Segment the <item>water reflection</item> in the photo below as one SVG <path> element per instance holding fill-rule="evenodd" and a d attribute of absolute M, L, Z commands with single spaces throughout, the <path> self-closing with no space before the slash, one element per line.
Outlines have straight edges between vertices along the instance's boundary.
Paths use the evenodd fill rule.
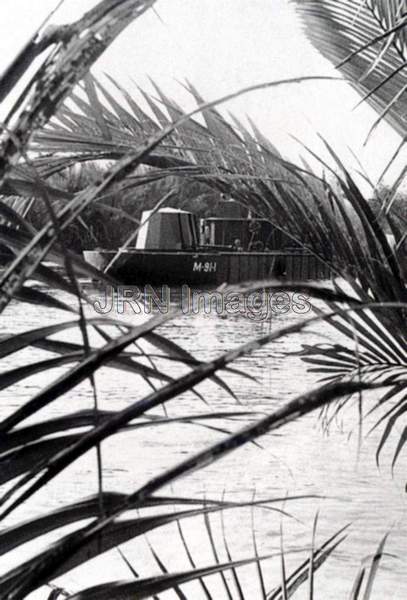
<path fill-rule="evenodd" d="M 316 579 L 316 596 L 327 600 L 347 597 L 361 559 L 374 551 L 382 535 L 391 528 L 387 552 L 401 558 L 385 557 L 375 588 L 377 598 L 402 598 L 407 583 L 404 558 L 407 551 L 402 463 L 393 480 L 386 466 L 380 473 L 373 460 L 379 433 L 364 440 L 359 456 L 354 408 L 350 407 L 324 434 L 318 415 L 311 415 L 261 439 L 261 448 L 251 444 L 177 483 L 165 493 L 219 498 L 224 494 L 232 500 L 249 500 L 255 491 L 257 497 L 283 497 L 294 494 L 311 494 L 317 497 L 285 506 L 298 520 L 283 517 L 287 553 L 309 545 L 314 514 L 319 509 L 318 542 L 322 541 L 343 525 L 352 523 L 348 538 L 322 568 Z M 294 353 L 302 344 L 329 339 L 333 335 L 327 326 L 314 324 L 308 332 L 283 338 L 236 361 L 233 367 L 243 374 L 227 371 L 220 375 L 234 392 L 242 408 L 267 413 L 314 384 L 316 379 Z M 128 492 L 162 470 L 223 436 L 217 429 L 180 424 L 130 432 L 108 440 L 103 445 L 105 489 Z M 225 310 L 182 310 L 183 290 L 171 290 L 168 310 L 178 309 L 178 314 L 159 329 L 161 333 L 200 360 L 208 360 L 255 337 L 305 317 L 299 311 L 272 312 L 268 319 L 258 319 Z M 96 492 L 94 453 L 89 453 L 52 482 L 47 491 L 38 493 L 15 517 L 30 516 Z M 96 377 L 101 409 L 120 410 L 151 390 L 138 376 L 104 367 Z M 61 321 L 65 318 L 56 310 L 42 311 L 30 305 L 11 303 L 5 316 L 8 330 L 15 332 Z M 232 512 L 225 514 L 225 527 L 235 558 L 252 556 L 251 512 Z M 257 510 L 255 517 L 257 542 L 263 554 L 278 551 L 281 514 Z M 85 382 L 43 410 L 42 418 L 92 407 L 93 398 L 89 384 Z M 49 382 L 50 375 L 39 374 L 3 391 L 2 410 L 5 416 Z M 236 410 L 236 400 L 214 382 L 205 382 L 196 388 L 212 410 Z M 197 394 L 189 392 L 169 403 L 166 410 L 172 416 L 206 412 L 208 407 Z M 191 546 L 206 565 L 214 561 L 201 522 L 185 526 Z M 70 591 L 100 581 L 100 562 L 92 561 L 84 576 L 77 569 L 61 580 Z M 149 310 L 134 311 L 131 302 L 113 302 L 109 315 L 137 324 L 150 317 Z M 159 348 L 146 344 L 145 348 L 154 354 L 153 364 L 174 377 L 189 370 L 184 364 L 163 359 Z M 152 572 L 157 571 L 148 549 L 140 554 L 136 544 L 127 544 L 126 551 L 136 569 L 144 573 L 144 565 Z M 150 537 L 168 568 L 187 568 L 178 554 L 171 553 L 157 533 Z M 104 571 L 105 580 L 128 578 L 129 574 L 116 554 L 110 552 Z M 30 348 L 3 360 L 4 369 L 38 360 L 41 350 Z M 99 307 L 107 305 L 106 294 L 89 286 L 86 291 Z M 58 339 L 80 343 L 80 332 L 71 330 L 58 334 Z M 213 425 L 233 430 L 242 425 L 240 420 L 226 424 L 214 421 Z M 288 568 L 298 565 L 299 556 L 288 554 Z M 151 297 L 127 298 L 150 306 Z M 269 585 L 279 583 L 275 568 L 269 576 Z M 249 569 L 243 578 L 250 589 L 253 574 Z M 100 345 L 101 339 L 91 331 L 91 344 Z M 192 587 L 191 598 L 199 598 L 199 591 Z M 73 300 L 60 293 L 54 295 L 67 302 Z M 177 537 L 176 531 L 169 529 L 175 545 Z M 96 316 L 97 311 L 88 308 L 88 315 Z M 56 369 L 53 376 L 57 377 L 65 369 Z M 258 597 L 254 586 L 250 597 Z M 151 313 L 160 310 L 153 303 Z M 43 593 L 32 598 L 45 598 Z M 156 408 L 155 415 L 164 414 Z"/>

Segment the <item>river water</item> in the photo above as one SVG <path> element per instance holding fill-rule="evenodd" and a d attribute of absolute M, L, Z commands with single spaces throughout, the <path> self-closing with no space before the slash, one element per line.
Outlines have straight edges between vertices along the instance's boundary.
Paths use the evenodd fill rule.
<path fill-rule="evenodd" d="M 405 599 L 407 590 L 407 543 L 405 479 L 405 461 L 401 459 L 392 478 L 390 470 L 392 446 L 385 450 L 381 470 L 375 465 L 375 452 L 381 430 L 366 438 L 369 423 L 363 423 L 361 446 L 356 406 L 349 406 L 325 431 L 319 414 L 312 414 L 260 439 L 261 447 L 250 444 L 201 471 L 197 471 L 162 491 L 166 494 L 241 501 L 264 498 L 282 498 L 306 494 L 314 497 L 293 501 L 287 500 L 276 505 L 289 515 L 260 508 L 228 510 L 224 516 L 224 529 L 233 559 L 253 557 L 252 526 L 261 556 L 280 551 L 280 526 L 283 530 L 288 573 L 308 557 L 314 517 L 318 511 L 316 545 L 321 543 L 343 526 L 351 522 L 347 538 L 315 575 L 315 599 L 347 599 L 362 560 L 368 560 L 386 532 L 390 533 L 372 595 L 373 599 Z M 248 410 L 269 413 L 298 394 L 312 388 L 318 379 L 294 353 L 301 345 L 339 339 L 337 334 L 325 324 L 314 324 L 304 333 L 287 336 L 237 361 L 234 366 L 257 380 L 226 372 L 222 377 L 236 394 L 237 400 L 215 383 L 205 382 L 197 387 L 207 404 L 192 393 L 184 394 L 168 403 L 167 412 L 171 416 L 217 411 Z M 103 442 L 104 489 L 127 493 L 168 467 L 223 437 L 223 433 L 193 424 L 174 424 L 122 434 Z M 308 316 L 294 310 L 272 312 L 271 319 L 248 318 L 232 310 L 193 311 L 190 304 L 188 310 L 179 291 L 173 291 L 167 305 L 182 310 L 160 328 L 160 332 L 202 360 L 210 359 L 248 340 Z M 61 506 L 96 492 L 95 454 L 91 451 L 10 516 L 8 524 Z M 102 368 L 96 378 L 100 409 L 119 410 L 148 392 L 147 386 L 138 376 L 109 368 Z M 57 582 L 71 593 L 99 582 L 133 578 L 118 551 L 114 550 L 60 578 Z M 2 334 L 20 331 L 70 319 L 65 312 L 12 302 L 2 320 Z M 149 535 L 148 540 L 169 571 L 190 568 L 174 525 Z M 56 368 L 51 374 L 36 375 L 2 392 L 1 414 L 5 416 L 65 370 Z M 185 520 L 183 530 L 198 567 L 212 564 L 214 560 L 202 518 Z M 86 381 L 42 411 L 41 418 L 50 417 L 93 407 L 92 390 Z M 122 549 L 129 561 L 143 577 L 159 572 L 145 539 L 126 543 Z M 144 308 L 139 315 L 134 312 L 135 305 L 115 303 L 109 315 L 135 324 L 149 318 Z M 3 369 L 35 361 L 50 354 L 30 348 L 3 359 Z M 0 569 L 4 571 L 39 549 L 37 541 L 1 558 Z M 260 598 L 254 566 L 239 570 L 247 598 Z M 280 583 L 280 560 L 275 558 L 263 563 L 267 590 Z M 212 516 L 213 532 L 221 560 L 227 559 L 223 544 L 220 517 Z M 155 363 L 173 376 L 187 371 L 183 365 L 158 359 Z M 207 580 L 216 600 L 226 598 L 218 575 Z M 187 584 L 183 588 L 189 600 L 203 598 L 198 584 Z M 70 330 L 55 336 L 61 340 L 80 341 L 79 331 Z M 103 307 L 104 299 L 101 291 L 88 286 L 87 293 Z M 247 421 L 242 417 L 238 423 L 216 421 L 212 424 L 235 430 Z M 31 599 L 46 599 L 49 591 L 42 589 L 31 595 Z M 307 599 L 306 584 L 294 597 Z M 57 538 L 59 534 L 52 534 L 42 539 L 44 545 Z M 65 294 L 54 292 L 57 298 L 73 303 Z M 159 597 L 171 599 L 177 597 L 170 592 Z M 99 316 L 91 307 L 87 314 Z M 91 335 L 92 344 L 101 340 Z"/>

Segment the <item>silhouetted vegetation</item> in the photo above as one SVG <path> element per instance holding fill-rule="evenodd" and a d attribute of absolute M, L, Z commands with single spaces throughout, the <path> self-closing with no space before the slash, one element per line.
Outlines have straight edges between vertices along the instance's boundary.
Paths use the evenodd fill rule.
<path fill-rule="evenodd" d="M 396 427 L 406 408 L 407 364 L 405 346 L 407 304 L 406 277 L 401 265 L 404 211 L 401 203 L 369 201 L 329 145 L 336 183 L 285 160 L 255 126 L 250 129 L 235 119 L 231 124 L 219 113 L 215 102 L 206 105 L 194 87 L 189 87 L 205 123 L 199 124 L 157 88 L 158 100 L 146 97 L 154 116 L 146 114 L 127 91 L 121 89 L 123 103 L 111 98 L 101 82 L 86 74 L 95 60 L 126 26 L 154 5 L 154 0 L 102 0 L 76 23 L 37 34 L 13 62 L 0 86 L 3 96 L 11 91 L 35 56 L 52 46 L 7 119 L 0 146 L 0 188 L 3 194 L 30 198 L 29 215 L 9 203 L 0 203 L 0 239 L 15 255 L 0 275 L 0 312 L 13 301 L 35 304 L 40 324 L 35 329 L 9 333 L 0 339 L 0 388 L 15 396 L 9 413 L 0 415 L 0 523 L 0 552 L 5 556 L 31 541 L 34 554 L 0 576 L 1 598 L 18 600 L 41 588 L 45 598 L 67 597 L 72 600 L 158 597 L 168 589 L 185 599 L 183 584 L 194 580 L 207 600 L 246 596 L 239 579 L 240 568 L 250 564 L 263 600 L 287 600 L 307 581 L 309 599 L 314 599 L 314 577 L 339 544 L 345 543 L 348 528 L 335 526 L 331 537 L 318 546 L 314 540 L 292 571 L 288 571 L 282 540 L 280 556 L 268 556 L 258 548 L 255 530 L 252 536 L 253 552 L 243 560 L 234 560 L 225 534 L 222 545 L 228 559 L 221 563 L 212 533 L 211 514 L 248 507 L 285 510 L 287 504 L 305 497 L 261 498 L 239 503 L 189 497 L 187 484 L 180 498 L 171 493 L 171 484 L 307 414 L 323 410 L 330 418 L 356 398 L 358 423 L 369 413 L 383 429 L 377 459 L 390 439 L 395 439 L 394 466 L 405 447 L 406 435 Z M 76 254 L 88 243 L 118 247 L 133 229 L 141 211 L 172 193 L 167 202 L 207 216 L 223 193 L 266 218 L 316 256 L 328 262 L 335 278 L 322 284 L 293 281 L 248 282 L 243 290 L 300 291 L 319 300 L 318 310 L 302 319 L 262 332 L 260 336 L 207 361 L 198 360 L 168 337 L 164 326 L 173 314 L 158 314 L 143 322 L 87 315 L 83 306 L 92 304 L 81 277 L 93 278 L 96 272 Z M 343 70 L 405 137 L 404 104 L 398 94 L 404 85 L 403 73 L 392 71 L 406 45 L 404 30 L 406 1 L 297 0 L 311 39 L 332 60 L 345 59 Z M 286 336 L 304 331 L 318 322 L 328 322 L 343 342 L 305 345 L 301 356 L 322 379 L 312 390 L 302 390 L 297 396 L 261 415 L 237 404 L 234 410 L 221 411 L 214 407 L 172 418 L 166 408 L 187 392 L 202 400 L 199 384 L 207 379 L 234 397 L 223 376 L 238 359 Z M 135 464 L 134 487 L 121 494 L 109 489 L 104 477 L 103 443 L 111 437 L 146 427 L 159 445 L 161 431 L 177 422 L 208 428 L 216 418 L 218 440 L 197 452 L 194 447 L 173 467 L 155 472 L 142 484 Z M 165 524 L 176 524 L 186 556 L 185 571 L 171 573 L 151 546 L 158 574 L 149 578 L 120 554 L 129 573 L 127 581 L 106 583 L 69 594 L 54 580 L 98 557 L 104 577 L 110 565 L 101 554 L 131 540 L 136 546 L 144 535 L 157 529 L 168 544 Z M 66 497 L 57 498 L 56 508 L 23 520 L 17 511 L 90 450 L 96 453 L 94 478 L 99 489 L 95 496 L 68 503 Z M 134 392 L 122 406 L 100 411 L 96 378 L 104 368 L 113 368 L 134 379 Z M 385 536 L 348 585 L 351 600 L 370 600 L 386 540 Z M 194 557 L 182 532 L 191 520 L 203 518 L 213 562 L 205 567 Z M 58 416 L 51 418 L 40 412 L 88 380 L 93 404 L 74 411 L 70 403 L 60 403 Z M 42 387 L 20 401 L 14 387 L 42 372 Z M 58 531 L 56 543 L 45 548 L 40 545 L 43 534 Z M 47 318 L 51 308 L 70 315 L 49 325 Z M 282 572 L 280 584 L 268 590 L 268 573 Z M 78 343 L 55 336 L 71 330 L 80 335 Z M 384 43 L 375 53 L 365 41 L 379 37 Z M 207 584 L 210 574 L 218 579 L 216 593 Z M 42 283 L 39 290 L 26 283 L 32 278 Z M 96 273 L 109 286 L 109 273 Z M 234 368 L 235 375 L 250 378 L 250 374 Z M 386 232 L 391 231 L 396 244 L 389 243 Z M 25 349 L 35 358 L 27 364 Z M 72 534 L 61 528 L 76 525 Z M 84 81 L 80 96 L 75 85 Z M 48 259 L 60 267 L 50 269 Z M 65 367 L 53 378 L 56 367 Z M 372 402 L 369 391 L 377 391 Z"/>

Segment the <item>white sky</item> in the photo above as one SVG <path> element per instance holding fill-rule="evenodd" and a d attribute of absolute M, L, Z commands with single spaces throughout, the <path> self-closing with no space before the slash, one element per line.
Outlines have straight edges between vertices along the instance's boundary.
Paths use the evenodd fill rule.
<path fill-rule="evenodd" d="M 289 0 L 158 0 L 156 7 L 159 17 L 151 10 L 131 25 L 106 52 L 92 70 L 97 74 L 109 73 L 131 90 L 131 80 L 150 90 L 148 76 L 152 77 L 165 92 L 187 108 L 192 107 L 190 98 L 177 82 L 188 78 L 207 100 L 212 99 L 251 84 L 304 75 L 337 75 L 332 67 L 308 43 L 300 28 Z M 371 177 L 376 178 L 386 164 L 399 141 L 399 137 L 385 124 L 380 126 L 364 149 L 363 143 L 376 114 L 366 105 L 352 111 L 358 100 L 357 94 L 344 82 L 308 82 L 248 94 L 224 107 L 241 117 L 248 113 L 285 156 L 295 159 L 302 150 L 290 136 L 294 135 L 317 151 L 322 149 L 315 134 L 318 130 L 350 164 L 356 165 L 346 147 L 351 147 Z M 32 33 L 56 4 L 58 0 L 0 0 L 0 72 L 4 69 Z M 67 22 L 77 18 L 97 0 L 66 0 L 52 21 Z"/>

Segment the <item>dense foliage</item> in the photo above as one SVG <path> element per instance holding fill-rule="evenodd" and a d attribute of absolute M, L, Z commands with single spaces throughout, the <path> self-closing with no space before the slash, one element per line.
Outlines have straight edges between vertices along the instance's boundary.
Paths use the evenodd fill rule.
<path fill-rule="evenodd" d="M 395 463 L 407 439 L 395 426 L 406 409 L 407 362 L 405 349 L 406 277 L 402 267 L 403 215 L 394 217 L 393 191 L 376 213 L 331 147 L 325 145 L 331 161 L 322 177 L 307 168 L 288 163 L 254 125 L 250 129 L 238 120 L 226 121 L 213 103 L 205 104 L 195 88 L 188 87 L 198 106 L 189 116 L 157 87 L 158 101 L 147 95 L 149 114 L 122 88 L 120 100 L 103 85 L 87 74 L 94 61 L 126 26 L 154 5 L 154 0 L 103 0 L 71 26 L 38 32 L 11 65 L 0 85 L 1 94 L 7 95 L 35 57 L 52 46 L 5 121 L 0 148 L 0 181 L 2 194 L 30 198 L 31 222 L 13 203 L 0 203 L 0 239 L 14 255 L 0 276 L 0 312 L 13 301 L 34 303 L 45 316 L 51 309 L 70 313 L 69 319 L 17 333 L 12 331 L 0 339 L 0 389 L 8 390 L 41 372 L 47 380 L 44 386 L 13 406 L 0 420 L 0 522 L 0 552 L 5 555 L 33 541 L 34 554 L 0 576 L 1 598 L 21 599 L 49 584 L 72 569 L 130 540 L 137 545 L 145 534 L 188 518 L 204 518 L 214 559 L 212 564 L 198 567 L 179 528 L 188 561 L 184 571 L 170 574 L 152 548 L 159 573 L 154 577 L 139 575 L 128 561 L 129 581 L 108 583 L 69 594 L 58 585 L 49 598 L 62 595 L 75 600 L 156 597 L 169 588 L 180 598 L 186 598 L 182 585 L 194 579 L 206 600 L 220 596 L 208 587 L 207 576 L 216 575 L 224 598 L 244 597 L 238 569 L 250 563 L 263 600 L 286 600 L 306 581 L 312 600 L 314 575 L 347 535 L 343 528 L 319 546 L 313 538 L 311 550 L 292 572 L 287 572 L 284 551 L 278 557 L 261 555 L 253 532 L 253 554 L 246 560 L 233 560 L 227 539 L 223 539 L 228 559 L 222 564 L 212 539 L 210 514 L 227 510 L 239 510 L 243 505 L 205 498 L 162 496 L 162 488 L 312 411 L 323 409 L 336 413 L 356 396 L 361 419 L 368 411 L 378 413 L 377 426 L 384 426 L 378 455 L 392 433 L 396 438 Z M 94 277 L 96 272 L 73 251 L 79 238 L 97 244 L 102 239 L 113 246 L 120 242 L 125 221 L 132 232 L 141 208 L 172 193 L 189 208 L 192 194 L 203 215 L 221 193 L 234 198 L 268 220 L 329 264 L 336 281 L 321 283 L 278 281 L 248 283 L 244 289 L 300 290 L 320 300 L 320 307 L 312 316 L 266 332 L 208 361 L 198 360 L 165 336 L 165 324 L 173 314 L 157 315 L 141 323 L 85 314 L 84 306 L 91 300 L 79 277 Z M 349 48 L 358 66 L 376 76 L 362 80 L 376 106 L 399 128 L 402 84 L 392 71 L 405 46 L 404 27 L 405 1 L 297 0 L 312 39 L 328 56 L 345 58 L 350 75 Z M 325 320 L 341 335 L 344 343 L 304 346 L 303 356 L 325 381 L 261 416 L 243 409 L 187 414 L 171 420 L 166 407 L 188 392 L 202 400 L 198 384 L 208 379 L 233 396 L 222 375 L 239 358 L 301 330 Z M 103 444 L 110 437 L 143 428 L 170 427 L 175 420 L 209 427 L 212 419 L 221 421 L 218 441 L 200 451 L 191 448 L 183 460 L 171 468 L 153 473 L 145 483 L 137 483 L 123 495 L 107 489 L 103 469 Z M 95 450 L 97 495 L 70 503 L 62 497 L 56 509 L 22 521 L 17 511 L 90 450 Z M 121 407 L 100 411 L 96 378 L 104 368 L 116 369 L 135 379 L 134 396 Z M 369 600 L 386 539 L 382 541 L 370 561 L 364 563 L 349 588 L 351 600 Z M 57 417 L 45 419 L 41 411 L 88 380 L 93 404 L 74 411 L 68 403 Z M 268 592 L 263 561 L 268 559 L 281 570 L 281 583 Z M 286 499 L 248 499 L 244 505 L 283 509 Z M 381 95 L 383 79 L 392 79 L 398 96 Z M 43 534 L 57 531 L 56 543 L 47 547 L 39 545 Z M 81 342 L 68 342 L 58 334 L 76 330 Z M 376 35 L 384 42 L 378 56 L 370 42 Z M 117 218 L 121 235 L 104 224 Z M 21 351 L 29 348 L 36 358 L 28 363 Z M 32 278 L 43 283 L 41 290 L 26 284 Z M 109 286 L 109 273 L 96 273 Z M 376 390 L 375 403 L 368 402 L 371 389 Z M 387 232 L 391 231 L 396 245 L 389 244 Z M 137 384 L 141 381 L 149 387 L 146 394 Z M 50 268 L 47 259 L 59 264 L 59 269 Z M 272 83 L 267 86 L 290 85 L 290 81 Z M 53 368 L 64 368 L 53 380 Z M 69 533 L 61 529 L 68 525 L 77 527 Z M 200 112 L 203 123 L 193 118 Z M 56 288 L 65 294 L 55 297 Z"/>

